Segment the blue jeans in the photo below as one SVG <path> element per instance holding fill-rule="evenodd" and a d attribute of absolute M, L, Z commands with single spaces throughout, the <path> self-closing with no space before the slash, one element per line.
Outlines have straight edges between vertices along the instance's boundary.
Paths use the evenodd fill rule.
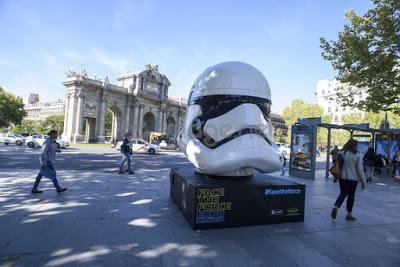
<path fill-rule="evenodd" d="M 358 182 L 356 181 L 343 179 L 339 179 L 340 190 L 340 194 L 337 199 L 334 205 L 340 207 L 347 196 L 347 199 L 346 208 L 348 212 L 352 212 L 352 210 L 354 203 L 354 199 L 357 186 Z"/>
<path fill-rule="evenodd" d="M 131 155 L 128 153 L 124 153 L 123 152 L 122 157 L 120 164 L 120 171 L 123 172 L 124 170 L 124 166 L 126 160 L 128 164 L 128 171 L 130 172 L 132 171 L 131 166 Z"/>
<path fill-rule="evenodd" d="M 50 161 L 48 161 L 47 164 L 47 168 L 43 168 L 42 166 L 37 176 L 34 184 L 33 189 L 36 190 L 40 182 L 42 177 L 44 176 L 52 180 L 54 186 L 58 191 L 60 188 L 56 176 L 56 171 L 55 171 L 53 163 Z"/>

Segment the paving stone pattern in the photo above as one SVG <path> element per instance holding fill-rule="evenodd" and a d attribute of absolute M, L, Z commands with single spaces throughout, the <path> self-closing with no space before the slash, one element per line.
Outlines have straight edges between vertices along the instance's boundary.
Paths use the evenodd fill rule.
<path fill-rule="evenodd" d="M 0 266 L 210 266 L 400 266 L 400 184 L 391 178 L 377 178 L 362 192 L 357 190 L 354 211 L 357 221 L 349 222 L 345 220 L 345 207 L 340 209 L 336 221 L 331 220 L 330 211 L 339 191 L 338 184 L 322 178 L 323 172 L 317 172 L 318 177 L 315 181 L 285 176 L 285 178 L 306 184 L 306 211 L 305 222 L 199 231 L 193 231 L 169 197 L 169 170 L 137 170 L 135 175 L 129 176 L 100 171 L 58 171 L 61 184 L 70 188 L 65 193 L 57 194 L 49 181 L 43 178 L 41 188 L 45 192 L 40 195 L 31 195 L 30 190 L 37 170 L 0 169 Z"/>

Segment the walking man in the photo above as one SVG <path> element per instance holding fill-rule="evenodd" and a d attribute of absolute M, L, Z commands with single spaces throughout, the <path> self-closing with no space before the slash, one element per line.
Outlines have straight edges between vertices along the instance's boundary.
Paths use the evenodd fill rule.
<path fill-rule="evenodd" d="M 124 173 L 124 166 L 126 160 L 128 165 L 128 170 L 129 174 L 134 174 L 134 173 L 131 168 L 131 160 L 132 146 L 130 142 L 131 137 L 131 133 L 127 133 L 124 138 L 121 146 L 120 149 L 122 156 L 122 158 L 120 164 L 120 169 L 119 173 L 121 174 Z"/>
<path fill-rule="evenodd" d="M 56 176 L 56 172 L 54 167 L 54 163 L 56 156 L 57 145 L 56 140 L 58 136 L 56 129 L 49 132 L 49 136 L 43 144 L 42 149 L 39 160 L 40 160 L 41 168 L 36 178 L 36 180 L 31 191 L 33 193 L 41 193 L 44 191 L 38 190 L 38 187 L 42 177 L 44 176 L 50 179 L 53 183 L 58 193 L 63 192 L 67 190 L 67 188 L 61 188 L 58 183 Z"/>

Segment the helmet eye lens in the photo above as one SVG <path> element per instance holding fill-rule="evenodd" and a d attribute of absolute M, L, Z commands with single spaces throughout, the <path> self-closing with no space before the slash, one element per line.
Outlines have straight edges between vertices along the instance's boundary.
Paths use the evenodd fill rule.
<path fill-rule="evenodd" d="M 270 122 L 270 112 L 271 102 L 269 99 L 251 96 L 237 95 L 211 95 L 207 96 L 196 97 L 189 100 L 189 105 L 198 105 L 201 107 L 203 119 L 208 120 L 222 115 L 239 106 L 243 104 L 254 104 L 258 106 L 266 120 Z"/>

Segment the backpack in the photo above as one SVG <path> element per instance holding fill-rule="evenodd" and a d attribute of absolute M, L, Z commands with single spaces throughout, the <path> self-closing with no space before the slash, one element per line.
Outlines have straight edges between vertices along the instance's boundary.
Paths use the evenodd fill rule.
<path fill-rule="evenodd" d="M 122 154 L 123 153 L 129 153 L 130 151 L 130 146 L 128 145 L 129 141 L 126 139 L 124 139 L 120 148 Z"/>
<path fill-rule="evenodd" d="M 375 159 L 375 167 L 382 168 L 382 167 L 386 167 L 387 163 L 386 165 L 386 161 L 385 159 L 382 155 L 378 155 Z"/>

